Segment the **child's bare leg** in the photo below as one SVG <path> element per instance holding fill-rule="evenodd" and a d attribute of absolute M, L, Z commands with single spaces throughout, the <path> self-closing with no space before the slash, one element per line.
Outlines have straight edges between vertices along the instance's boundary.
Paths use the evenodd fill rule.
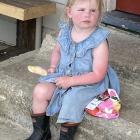
<path fill-rule="evenodd" d="M 56 87 L 54 84 L 50 83 L 40 83 L 36 85 L 34 89 L 32 98 L 33 102 L 32 105 L 32 110 L 34 114 L 37 114 L 42 113 L 46 111 L 46 107 L 48 106 L 49 101 L 50 101 L 54 91 Z"/>
<path fill-rule="evenodd" d="M 46 107 L 47 107 L 50 100 L 56 87 L 54 84 L 48 83 L 40 83 L 36 85 L 33 92 L 33 99 L 32 112 L 31 116 L 32 118 L 33 128 L 34 128 L 32 133 L 28 139 L 25 140 L 51 140 L 51 133 L 50 129 L 49 116 L 46 116 Z"/>

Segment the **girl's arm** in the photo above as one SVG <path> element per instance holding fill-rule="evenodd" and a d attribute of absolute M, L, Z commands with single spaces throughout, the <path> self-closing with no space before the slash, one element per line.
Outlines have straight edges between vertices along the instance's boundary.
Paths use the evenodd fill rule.
<path fill-rule="evenodd" d="M 48 72 L 52 72 L 50 73 L 54 72 L 59 61 L 60 57 L 60 49 L 59 44 L 56 44 L 54 47 L 53 51 L 52 52 L 50 64 L 50 66 L 48 70 Z"/>
<path fill-rule="evenodd" d="M 99 45 L 101 46 L 99 46 L 92 51 L 93 57 L 94 57 L 93 62 L 93 71 L 79 76 L 76 76 L 70 77 L 69 81 L 70 79 L 71 86 L 82 85 L 93 84 L 98 82 L 102 80 L 105 76 L 108 66 L 108 58 L 109 54 L 108 49 L 108 45 L 106 41 L 104 41 L 104 42 Z"/>

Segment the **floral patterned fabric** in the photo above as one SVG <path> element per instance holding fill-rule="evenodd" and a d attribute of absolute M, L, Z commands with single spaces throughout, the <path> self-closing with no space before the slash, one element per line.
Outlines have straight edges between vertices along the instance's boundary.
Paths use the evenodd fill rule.
<path fill-rule="evenodd" d="M 119 111 L 121 107 L 120 100 L 118 95 L 114 89 L 108 89 L 107 91 L 102 94 L 95 97 L 86 107 L 86 112 L 91 115 L 98 117 L 109 119 L 114 119 L 119 117 Z"/>

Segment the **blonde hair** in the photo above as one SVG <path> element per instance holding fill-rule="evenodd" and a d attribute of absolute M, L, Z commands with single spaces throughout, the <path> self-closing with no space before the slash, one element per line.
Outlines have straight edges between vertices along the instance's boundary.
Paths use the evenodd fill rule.
<path fill-rule="evenodd" d="M 64 18 L 66 21 L 70 21 L 70 20 L 67 15 L 66 10 L 68 8 L 69 8 L 74 5 L 74 3 L 78 0 L 68 0 L 66 6 L 64 14 L 65 14 L 64 17 Z M 98 8 L 100 13 L 100 17 L 101 17 L 103 13 L 104 3 L 103 5 L 103 0 L 96 0 L 98 5 Z M 88 0 L 84 0 L 86 1 Z"/>

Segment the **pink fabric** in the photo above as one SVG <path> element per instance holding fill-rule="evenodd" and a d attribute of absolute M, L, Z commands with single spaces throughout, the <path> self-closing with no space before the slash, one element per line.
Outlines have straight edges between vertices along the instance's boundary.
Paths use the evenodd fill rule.
<path fill-rule="evenodd" d="M 107 91 L 96 97 L 88 104 L 85 110 L 87 110 L 85 111 L 91 115 L 98 117 L 109 119 L 114 119 L 119 117 L 119 111 L 121 107 L 120 100 L 118 95 L 114 89 L 108 89 Z"/>

